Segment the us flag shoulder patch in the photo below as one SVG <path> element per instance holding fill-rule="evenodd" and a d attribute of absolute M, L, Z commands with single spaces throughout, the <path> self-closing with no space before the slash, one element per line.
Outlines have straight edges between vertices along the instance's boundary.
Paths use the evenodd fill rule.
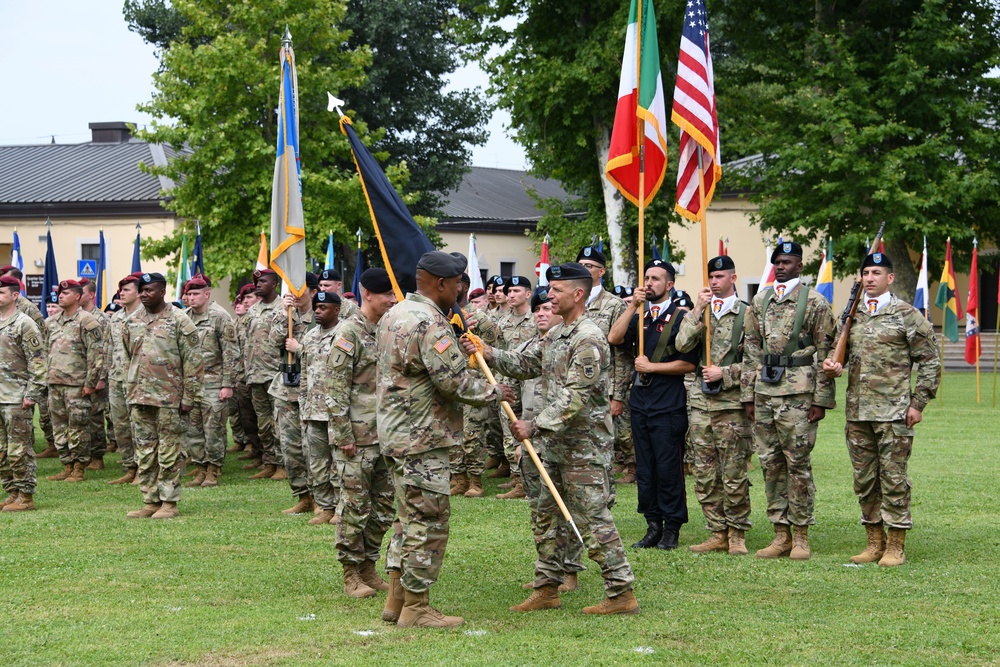
<path fill-rule="evenodd" d="M 434 346 L 435 351 L 442 355 L 451 345 L 453 341 L 449 338 L 445 337 L 438 341 Z"/>
<path fill-rule="evenodd" d="M 354 344 L 344 338 L 340 337 L 336 342 L 334 346 L 340 349 L 347 353 L 352 353 L 354 346 Z"/>

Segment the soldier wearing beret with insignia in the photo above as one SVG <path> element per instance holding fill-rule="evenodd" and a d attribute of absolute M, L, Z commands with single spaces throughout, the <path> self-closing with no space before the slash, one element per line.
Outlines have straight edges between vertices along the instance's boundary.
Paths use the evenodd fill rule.
<path fill-rule="evenodd" d="M 83 287 L 79 281 L 65 280 L 59 284 L 58 297 L 61 314 L 47 319 L 44 335 L 47 360 L 47 381 L 49 388 L 49 409 L 57 450 L 64 466 L 64 470 L 48 480 L 77 482 L 85 480 L 85 467 L 91 459 L 91 403 L 93 394 L 104 387 L 104 358 L 106 350 L 102 327 L 92 315 L 81 308 Z"/>
<path fill-rule="evenodd" d="M 254 292 L 259 300 L 248 310 L 244 354 L 246 378 L 257 423 L 257 430 L 261 448 L 261 458 L 251 462 L 245 469 L 263 466 L 251 479 L 270 478 L 276 474 L 278 466 L 282 465 L 280 449 L 274 423 L 274 401 L 269 391 L 272 382 L 281 369 L 284 356 L 282 346 L 274 344 L 270 337 L 276 319 L 282 315 L 282 303 L 278 296 L 278 287 L 280 279 L 271 268 L 254 271 Z"/>
<path fill-rule="evenodd" d="M 750 502 L 747 464 L 751 451 L 751 428 L 741 402 L 741 381 L 744 331 L 743 324 L 748 306 L 737 297 L 735 290 L 737 277 L 735 264 L 728 255 L 710 259 L 707 266 L 709 284 L 698 293 L 695 308 L 684 317 L 678 329 L 675 347 L 684 353 L 701 347 L 702 355 L 697 373 L 698 381 L 688 387 L 689 416 L 688 440 L 692 448 L 696 495 L 702 508 L 711 536 L 703 543 L 688 548 L 693 552 L 725 551 L 732 555 L 746 555 L 745 533 L 750 527 Z M 711 360 L 704 359 L 705 308 L 711 313 Z"/>
<path fill-rule="evenodd" d="M 204 369 L 198 333 L 194 324 L 182 310 L 171 307 L 164 299 L 167 282 L 161 273 L 145 273 L 139 280 L 142 308 L 129 319 L 122 331 L 122 345 L 129 365 L 126 383 L 127 400 L 131 408 L 134 441 L 138 465 L 138 475 L 144 508 L 127 513 L 128 518 L 170 519 L 178 516 L 184 434 L 183 416 L 202 400 Z"/>
<path fill-rule="evenodd" d="M 138 284 L 143 272 L 133 272 L 118 282 L 119 298 L 123 308 L 111 316 L 111 351 L 112 359 L 109 374 L 109 408 L 124 472 L 123 476 L 108 483 L 113 485 L 130 484 L 136 480 L 137 468 L 131 422 L 131 413 L 127 403 L 125 384 L 128 368 L 122 341 L 123 330 L 128 321 L 140 308 Z"/>
<path fill-rule="evenodd" d="M 340 273 L 335 269 L 326 269 L 318 274 L 319 282 L 319 290 L 325 292 L 332 292 L 341 297 L 339 320 L 343 321 L 351 317 L 358 310 L 358 306 L 353 298 L 344 298 L 343 285 L 343 281 Z"/>
<path fill-rule="evenodd" d="M 462 255 L 433 251 L 421 255 L 416 272 L 417 289 L 383 316 L 377 328 L 376 399 L 378 441 L 383 455 L 389 457 L 401 531 L 391 542 L 388 563 L 400 563 L 403 604 L 399 604 L 399 589 L 391 590 L 382 618 L 389 619 L 397 613 L 400 627 L 453 627 L 464 622 L 460 617 L 445 616 L 429 605 L 429 590 L 438 577 L 447 544 L 450 512 L 449 484 L 450 480 L 449 448 L 457 444 L 462 436 L 462 411 L 459 404 L 488 405 L 515 398 L 509 388 L 491 385 L 468 369 L 468 359 L 457 342 L 448 315 L 455 303 L 467 262 Z"/>
<path fill-rule="evenodd" d="M 16 307 L 20 294 L 20 282 L 14 276 L 4 275 L 0 277 L 0 481 L 7 496 L 0 504 L 4 512 L 30 511 L 35 509 L 33 498 L 36 488 L 36 465 L 34 447 L 33 413 L 35 404 L 42 398 L 45 384 L 45 362 L 40 330 L 31 318 Z"/>
<path fill-rule="evenodd" d="M 867 532 L 867 549 L 850 559 L 852 563 L 878 562 L 882 566 L 898 566 L 905 562 L 904 546 L 906 534 L 912 527 L 910 482 L 907 467 L 912 448 L 914 426 L 921 421 L 923 409 L 935 396 L 940 382 L 941 368 L 937 340 L 930 322 L 915 308 L 899 299 L 888 290 L 894 281 L 892 260 L 883 253 L 872 253 L 864 259 L 861 271 L 864 295 L 849 334 L 846 367 L 827 357 L 823 363 L 823 371 L 832 379 L 848 372 L 846 403 L 846 439 L 854 474 L 854 487 L 861 509 L 861 520 Z M 911 376 L 914 364 L 918 366 L 915 386 L 911 388 Z M 837 337 L 843 325 L 842 321 L 838 326 Z"/>
<path fill-rule="evenodd" d="M 821 364 L 833 347 L 834 319 L 829 302 L 820 294 L 801 283 L 802 249 L 797 242 L 783 242 L 770 256 L 776 277 L 773 286 L 755 295 L 744 322 L 745 340 L 741 399 L 748 417 L 752 421 L 755 446 L 764 474 L 768 518 L 774 526 L 776 537 L 769 546 L 756 552 L 758 558 L 789 557 L 796 560 L 807 560 L 811 554 L 808 539 L 808 527 L 815 523 L 814 510 L 815 489 L 810 456 L 815 443 L 818 423 L 835 404 L 835 383 L 821 371 Z"/>
<path fill-rule="evenodd" d="M 107 451 L 109 439 L 114 440 L 113 427 L 107 419 L 108 395 L 107 385 L 112 357 L 110 317 L 96 306 L 96 283 L 84 278 L 79 281 L 83 289 L 80 304 L 81 309 L 91 314 L 101 327 L 105 345 L 104 366 L 101 377 L 103 388 L 95 392 L 91 397 L 91 459 L 85 470 L 97 471 L 105 468 L 103 458 Z"/>

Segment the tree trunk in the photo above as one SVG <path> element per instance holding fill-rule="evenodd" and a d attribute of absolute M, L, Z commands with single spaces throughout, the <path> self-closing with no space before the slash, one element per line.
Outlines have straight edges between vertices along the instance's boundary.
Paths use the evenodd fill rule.
<path fill-rule="evenodd" d="M 615 285 L 628 285 L 628 271 L 624 261 L 624 252 L 623 215 L 625 208 L 625 200 L 618 191 L 605 176 L 608 152 L 610 147 L 610 132 L 607 126 L 599 124 L 598 129 L 600 135 L 596 146 L 599 170 L 606 215 L 612 270 L 612 278 Z"/>
<path fill-rule="evenodd" d="M 903 238 L 894 236 L 885 242 L 886 253 L 893 260 L 895 279 L 891 291 L 905 301 L 912 303 L 915 293 L 918 276 L 911 259 L 909 250 Z"/>

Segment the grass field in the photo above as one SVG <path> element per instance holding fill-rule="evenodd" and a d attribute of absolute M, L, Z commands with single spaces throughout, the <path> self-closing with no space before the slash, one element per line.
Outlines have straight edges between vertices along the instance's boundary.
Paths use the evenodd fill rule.
<path fill-rule="evenodd" d="M 689 486 L 691 521 L 681 532 L 682 548 L 674 552 L 629 550 L 642 614 L 633 617 L 585 618 L 579 609 L 602 598 L 600 570 L 591 562 L 578 591 L 563 596 L 563 609 L 522 615 L 507 610 L 526 596 L 520 585 L 532 577 L 533 552 L 526 502 L 460 499 L 453 502 L 451 538 L 440 581 L 432 590 L 432 602 L 445 612 L 464 616 L 468 623 L 457 631 L 400 630 L 379 620 L 384 597 L 360 601 L 345 597 L 333 547 L 333 528 L 307 526 L 306 518 L 280 515 L 292 502 L 286 482 L 250 482 L 230 455 L 221 487 L 183 491 L 180 518 L 164 522 L 125 520 L 125 511 L 142 506 L 137 487 L 109 487 L 105 482 L 121 474 L 116 464 L 77 485 L 43 481 L 60 467 L 57 460 L 40 460 L 36 513 L 0 514 L 0 665 L 619 665 L 1000 665 L 1000 601 L 997 494 L 1000 409 L 990 410 L 989 383 L 984 381 L 984 404 L 977 407 L 972 374 L 948 374 L 943 406 L 933 402 L 918 429 L 911 465 L 915 526 L 907 543 L 908 564 L 896 570 L 846 564 L 865 545 L 843 437 L 843 411 L 832 411 L 821 425 L 815 455 L 817 526 L 811 531 L 813 558 L 809 562 L 768 561 L 717 554 L 695 556 L 685 549 L 708 534 Z M 620 487 L 614 515 L 628 545 L 643 535 L 644 521 L 635 512 L 635 486 Z M 754 529 L 747 535 L 750 551 L 766 545 L 774 535 L 765 517 L 760 467 L 751 472 Z"/>

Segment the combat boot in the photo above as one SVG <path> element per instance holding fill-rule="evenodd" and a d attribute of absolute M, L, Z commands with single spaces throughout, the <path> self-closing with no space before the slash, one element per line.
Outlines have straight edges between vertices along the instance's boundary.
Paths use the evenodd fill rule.
<path fill-rule="evenodd" d="M 17 499 L 19 494 L 20 493 L 16 490 L 10 492 L 8 496 L 0 503 L 0 508 L 4 507 L 9 504 L 14 503 Z"/>
<path fill-rule="evenodd" d="M 85 468 L 87 470 L 94 471 L 103 470 L 105 469 L 105 465 L 103 457 L 93 457 L 89 462 Z"/>
<path fill-rule="evenodd" d="M 689 551 L 695 553 L 704 553 L 716 551 L 728 551 L 729 547 L 728 534 L 727 530 L 712 532 L 708 539 L 702 543 L 690 546 Z"/>
<path fill-rule="evenodd" d="M 905 563 L 904 545 L 905 545 L 906 530 L 895 528 L 889 528 L 886 549 L 884 554 L 879 561 L 879 565 L 885 567 L 892 567 L 901 565 Z"/>
<path fill-rule="evenodd" d="M 106 453 L 117 453 L 118 451 L 118 444 L 115 442 L 109 442 L 106 449 Z"/>
<path fill-rule="evenodd" d="M 856 564 L 862 564 L 876 562 L 882 558 L 886 551 L 886 536 L 882 523 L 875 524 L 865 524 L 867 539 L 867 547 L 863 552 L 850 558 L 850 562 Z"/>
<path fill-rule="evenodd" d="M 664 528 L 660 539 L 656 546 L 657 549 L 666 550 L 673 550 L 678 548 L 679 536 L 679 530 L 675 529 Z"/>
<path fill-rule="evenodd" d="M 124 476 L 108 482 L 109 485 L 116 485 L 129 484 L 136 479 L 137 468 L 133 467 L 129 467 L 124 470 Z"/>
<path fill-rule="evenodd" d="M 217 487 L 219 484 L 219 477 L 221 473 L 221 467 L 208 463 L 205 476 L 201 484 L 202 488 Z"/>
<path fill-rule="evenodd" d="M 495 470 L 486 477 L 493 479 L 497 479 L 510 477 L 511 473 L 509 463 L 504 459 Z"/>
<path fill-rule="evenodd" d="M 54 445 L 55 444 L 47 444 L 46 448 L 40 452 L 35 455 L 35 459 L 46 458 L 58 458 L 58 451 Z"/>
<path fill-rule="evenodd" d="M 186 471 L 182 477 L 194 477 L 202 470 L 202 465 L 196 463 L 187 467 Z"/>
<path fill-rule="evenodd" d="M 177 517 L 179 513 L 176 502 L 163 502 L 160 507 L 150 518 L 155 519 L 169 519 Z"/>
<path fill-rule="evenodd" d="M 207 469 L 206 465 L 196 464 L 196 468 L 192 472 L 195 478 L 183 485 L 187 488 L 200 487 L 206 478 L 207 473 Z"/>
<path fill-rule="evenodd" d="M 512 473 L 508 481 L 503 483 L 499 483 L 497 486 L 498 489 L 509 490 L 513 488 L 517 482 L 519 475 L 516 473 Z"/>
<path fill-rule="evenodd" d="M 657 544 L 662 536 L 662 522 L 658 519 L 647 519 L 647 531 L 644 537 L 632 545 L 633 548 L 652 548 Z"/>
<path fill-rule="evenodd" d="M 515 482 L 513 486 L 509 492 L 502 494 L 497 494 L 495 498 L 504 500 L 515 499 L 522 499 L 526 498 L 526 494 L 524 492 L 521 478 L 519 475 L 514 478 Z"/>
<path fill-rule="evenodd" d="M 78 482 L 85 481 L 85 465 L 81 462 L 74 462 L 72 473 L 64 480 L 67 482 Z"/>
<path fill-rule="evenodd" d="M 233 445 L 226 450 L 227 454 L 231 453 L 235 453 L 242 452 L 245 447 L 245 443 L 239 443 L 234 441 Z"/>
<path fill-rule="evenodd" d="M 534 589 L 531 595 L 520 604 L 510 607 L 510 611 L 521 612 L 526 612 L 550 609 L 557 609 L 561 607 L 561 602 L 558 587 L 554 584 L 548 584 Z"/>
<path fill-rule="evenodd" d="M 260 470 L 264 465 L 261 458 L 255 457 L 250 459 L 248 463 L 242 466 L 241 470 Z"/>
<path fill-rule="evenodd" d="M 33 495 L 21 492 L 15 501 L 6 505 L 2 509 L 2 511 L 7 512 L 31 511 L 36 509 L 33 499 Z"/>
<path fill-rule="evenodd" d="M 314 509 L 314 503 L 312 495 L 310 493 L 306 493 L 298 497 L 297 503 L 291 507 L 282 511 L 283 514 L 288 515 L 300 514 L 310 512 Z"/>
<path fill-rule="evenodd" d="M 482 475 L 469 475 L 469 488 L 463 495 L 468 498 L 480 498 L 484 496 L 485 492 L 482 483 Z"/>
<path fill-rule="evenodd" d="M 270 478 L 270 479 L 278 481 L 287 480 L 288 478 L 286 469 L 282 466 L 277 466 L 276 471 Z"/>
<path fill-rule="evenodd" d="M 558 590 L 561 593 L 566 593 L 575 591 L 578 587 L 578 575 L 575 573 L 568 573 L 565 575 L 563 583 L 559 585 Z"/>
<path fill-rule="evenodd" d="M 363 581 L 370 587 L 378 591 L 389 591 L 389 586 L 378 574 L 375 569 L 375 561 L 367 560 L 360 564 L 358 571 Z"/>
<path fill-rule="evenodd" d="M 640 613 L 640 608 L 632 590 L 631 589 L 615 597 L 605 597 L 598 605 L 585 607 L 581 610 L 585 614 L 597 614 L 601 615 L 618 614 L 636 614 Z"/>
<path fill-rule="evenodd" d="M 469 488 L 470 482 L 468 473 L 457 473 L 452 476 L 450 492 L 450 496 L 464 495 Z"/>
<path fill-rule="evenodd" d="M 317 525 L 330 524 L 335 516 L 335 510 L 321 509 L 319 513 L 313 516 L 307 523 L 310 525 Z"/>
<path fill-rule="evenodd" d="M 139 510 L 131 511 L 126 514 L 126 518 L 151 518 L 161 507 L 161 503 L 156 503 L 154 504 L 145 504 L 143 508 Z"/>
<path fill-rule="evenodd" d="M 429 592 L 415 593 L 404 589 L 404 604 L 397 622 L 398 627 L 443 628 L 451 628 L 464 624 L 464 618 L 444 615 L 429 604 Z"/>
<path fill-rule="evenodd" d="M 389 583 L 389 590 L 387 598 L 382 614 L 383 621 L 391 623 L 396 623 L 399 619 L 404 602 L 404 590 L 401 585 L 401 573 L 391 569 L 388 573 Z"/>
<path fill-rule="evenodd" d="M 793 545 L 789 557 L 793 560 L 807 560 L 811 558 L 811 553 L 808 541 L 808 526 L 793 526 Z"/>
<path fill-rule="evenodd" d="M 636 473 L 635 464 L 631 463 L 626 466 L 624 474 L 621 478 L 617 480 L 617 483 L 624 484 L 634 484 L 636 481 Z"/>
<path fill-rule="evenodd" d="M 359 573 L 357 565 L 352 563 L 343 563 L 344 594 L 356 598 L 369 598 L 377 595 L 377 591 L 366 584 Z"/>
<path fill-rule="evenodd" d="M 254 453 L 252 449 L 247 449 L 244 453 L 237 457 L 237 460 L 242 460 L 249 461 L 261 458 L 256 454 Z"/>
<path fill-rule="evenodd" d="M 68 464 L 64 464 L 64 469 L 60 473 L 53 475 L 47 477 L 46 479 L 50 481 L 62 481 L 68 478 L 73 472 L 73 464 L 72 463 Z"/>
<path fill-rule="evenodd" d="M 745 540 L 745 532 L 742 530 L 734 528 L 729 528 L 728 545 L 728 552 L 730 555 L 737 556 L 748 555 L 748 551 Z"/>
<path fill-rule="evenodd" d="M 249 477 L 249 479 L 255 480 L 260 479 L 270 479 L 277 471 L 277 467 L 272 464 L 266 464 L 259 472 Z"/>
<path fill-rule="evenodd" d="M 501 463 L 502 459 L 494 455 L 489 457 L 486 462 L 484 467 L 488 470 L 496 469 Z"/>
<path fill-rule="evenodd" d="M 774 524 L 775 538 L 768 546 L 756 552 L 756 557 L 764 559 L 771 559 L 786 556 L 791 552 L 792 546 L 791 531 L 789 526 L 784 524 Z"/>

